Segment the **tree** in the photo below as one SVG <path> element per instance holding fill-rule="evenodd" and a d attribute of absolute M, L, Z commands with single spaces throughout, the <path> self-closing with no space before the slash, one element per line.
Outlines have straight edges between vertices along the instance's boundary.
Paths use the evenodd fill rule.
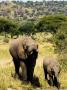
<path fill-rule="evenodd" d="M 61 15 L 48 15 L 50 16 L 45 16 L 42 18 L 40 20 L 37 24 L 36 27 L 39 33 L 40 32 L 47 32 L 56 33 L 59 27 L 61 26 L 62 22 L 66 22 L 67 20 L 67 18 L 65 16 Z"/>
<path fill-rule="evenodd" d="M 9 34 L 14 33 L 15 33 L 17 28 L 17 27 L 16 23 L 9 19 L 5 18 L 0 18 L 0 33 L 3 32 L 4 32 L 6 38 L 7 34 L 11 33 Z"/>
<path fill-rule="evenodd" d="M 33 35 L 35 32 L 35 26 L 33 21 L 26 21 L 25 23 L 21 24 L 20 28 L 19 29 L 20 34 Z"/>

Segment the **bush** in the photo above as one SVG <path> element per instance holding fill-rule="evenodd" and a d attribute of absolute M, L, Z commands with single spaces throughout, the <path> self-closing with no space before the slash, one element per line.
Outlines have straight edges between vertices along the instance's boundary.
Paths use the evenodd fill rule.
<path fill-rule="evenodd" d="M 13 33 L 17 33 L 17 31 L 16 31 L 18 27 L 17 23 L 14 19 L 14 21 L 10 19 L 4 18 L 0 18 L 0 33 L 3 32 L 4 32 L 5 38 L 7 33 L 8 34 L 11 33 L 9 34 Z"/>
<path fill-rule="evenodd" d="M 40 20 L 37 24 L 36 27 L 39 33 L 40 32 L 47 32 L 56 33 L 59 27 L 61 26 L 62 22 L 66 22 L 67 20 L 67 18 L 65 16 L 61 15 L 48 15 L 50 16 L 45 16 L 42 18 Z"/>
<path fill-rule="evenodd" d="M 53 36 L 53 40 L 55 47 L 56 54 L 57 52 L 59 55 L 59 59 L 61 67 L 64 71 L 67 71 L 67 22 L 63 22 L 61 26 L 61 28 L 60 26 L 58 30 Z"/>
<path fill-rule="evenodd" d="M 22 34 L 31 35 L 35 33 L 35 31 L 34 22 L 32 21 L 26 21 L 25 23 L 21 24 L 20 28 L 19 29 L 20 34 Z"/>
<path fill-rule="evenodd" d="M 59 56 L 59 62 L 61 66 L 61 68 L 63 71 L 67 71 L 67 53 L 64 53 L 64 52 L 60 55 Z"/>
<path fill-rule="evenodd" d="M 9 39 L 7 38 L 6 37 L 3 41 L 3 42 L 8 43 L 9 43 Z"/>
<path fill-rule="evenodd" d="M 66 50 L 67 48 L 67 22 L 64 22 L 64 24 L 63 22 L 61 26 L 53 37 L 53 41 L 56 46 L 56 49 L 60 52 L 62 52 Z"/>

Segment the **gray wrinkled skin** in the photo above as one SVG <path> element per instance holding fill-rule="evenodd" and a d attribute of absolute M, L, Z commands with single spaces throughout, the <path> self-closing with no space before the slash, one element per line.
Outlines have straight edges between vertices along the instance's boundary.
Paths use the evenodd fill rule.
<path fill-rule="evenodd" d="M 60 88 L 59 77 L 60 70 L 60 66 L 58 62 L 55 58 L 51 57 L 48 57 L 44 58 L 43 62 L 43 66 L 45 77 L 45 78 L 50 86 L 55 86 L 59 89 Z"/>
<path fill-rule="evenodd" d="M 36 63 L 36 59 L 38 55 L 38 46 L 36 42 L 30 37 L 26 36 L 19 38 L 13 40 L 10 45 L 9 51 L 13 59 L 14 64 L 15 68 L 15 73 L 19 76 L 21 77 L 19 73 L 19 71 L 20 65 L 22 69 L 25 69 L 23 70 L 22 71 L 24 80 L 32 81 L 33 80 L 33 76 L 34 68 Z"/>

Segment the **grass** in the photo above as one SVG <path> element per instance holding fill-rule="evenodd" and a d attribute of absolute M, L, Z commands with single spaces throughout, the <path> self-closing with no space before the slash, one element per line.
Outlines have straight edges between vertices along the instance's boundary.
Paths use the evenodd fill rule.
<path fill-rule="evenodd" d="M 0 68 L 0 89 L 3 90 L 7 90 L 7 88 L 9 88 L 18 89 L 19 87 L 24 88 L 29 88 L 29 86 L 32 90 L 32 86 L 30 84 L 26 85 L 22 83 L 24 82 L 22 82 L 18 79 L 14 79 L 11 75 L 11 73 L 15 73 L 13 72 L 14 70 L 14 68 L 9 66 L 5 68 Z"/>
<path fill-rule="evenodd" d="M 0 60 L 9 60 L 10 58 L 9 50 L 7 49 L 9 49 L 9 45 L 5 43 L 3 44 L 1 44 L 0 47 Z"/>
<path fill-rule="evenodd" d="M 35 86 L 34 88 L 30 83 L 28 84 L 24 83 L 18 79 L 13 78 L 11 75 L 11 73 L 14 73 L 14 68 L 13 63 L 8 63 L 6 63 L 11 61 L 12 62 L 11 59 L 12 59 L 9 53 L 9 43 L 0 43 L 0 90 L 9 90 L 7 89 L 11 90 L 9 89 L 20 90 L 35 90 Z M 43 62 L 43 58 L 46 56 L 51 56 L 49 55 L 53 56 L 57 56 L 54 54 L 54 48 L 52 44 L 45 41 L 46 42 L 39 42 L 41 41 L 38 42 L 39 46 L 39 53 L 35 68 L 34 73 L 39 79 L 41 86 L 41 88 L 49 88 L 49 90 L 54 90 L 54 88 L 50 87 L 49 86 L 45 80 L 44 79 L 44 75 L 42 63 Z M 65 72 L 61 71 L 60 75 L 59 79 L 60 77 L 61 87 L 62 89 L 67 88 L 67 72 Z"/>

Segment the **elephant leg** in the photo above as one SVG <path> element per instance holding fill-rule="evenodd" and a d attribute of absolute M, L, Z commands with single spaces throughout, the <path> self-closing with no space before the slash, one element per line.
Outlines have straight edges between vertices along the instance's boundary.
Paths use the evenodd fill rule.
<path fill-rule="evenodd" d="M 30 67 L 31 68 L 27 67 L 27 77 L 28 75 L 27 80 L 28 81 L 32 82 L 33 80 L 33 72 L 34 70 Z"/>
<path fill-rule="evenodd" d="M 15 77 L 16 75 L 20 76 L 19 72 L 20 62 L 19 60 L 12 60 L 14 61 L 15 71 Z"/>
<path fill-rule="evenodd" d="M 55 86 L 59 89 L 60 88 L 60 84 L 58 78 L 59 77 L 54 77 L 53 83 L 54 81 L 54 86 Z"/>
<path fill-rule="evenodd" d="M 26 63 L 27 71 L 27 81 L 30 81 L 32 83 L 33 82 L 33 78 L 34 66 L 32 65 L 33 61 L 32 64 L 30 61 L 32 60 L 28 59 Z"/>
<path fill-rule="evenodd" d="M 22 79 L 23 81 L 27 81 L 27 69 L 25 64 L 23 63 L 25 62 L 20 62 L 20 64 L 22 71 Z"/>
<path fill-rule="evenodd" d="M 47 76 L 49 76 L 48 83 L 50 86 L 53 86 L 53 76 L 49 75 Z"/>
<path fill-rule="evenodd" d="M 45 79 L 46 81 L 47 79 L 47 70 L 44 69 Z"/>
<path fill-rule="evenodd" d="M 29 78 L 30 76 L 30 80 L 33 84 L 33 78 L 34 80 L 33 75 L 34 71 L 34 67 L 32 67 L 30 71 L 30 75 Z"/>

